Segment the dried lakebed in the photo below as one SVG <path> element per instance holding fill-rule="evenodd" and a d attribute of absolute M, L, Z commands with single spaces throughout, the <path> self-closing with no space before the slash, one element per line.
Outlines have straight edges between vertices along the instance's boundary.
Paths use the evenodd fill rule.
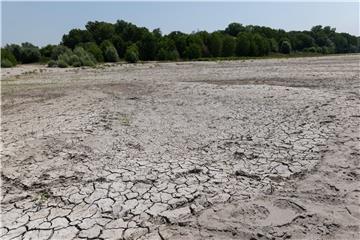
<path fill-rule="evenodd" d="M 119 64 L 96 69 L 50 69 L 40 66 L 27 66 L 2 70 L 2 129 L 1 174 L 2 186 L 0 239 L 7 239 L 253 239 L 357 239 L 359 235 L 360 214 L 359 209 L 359 122 L 360 118 L 359 77 L 360 54 L 311 58 L 218 62 L 151 63 L 133 65 Z"/>

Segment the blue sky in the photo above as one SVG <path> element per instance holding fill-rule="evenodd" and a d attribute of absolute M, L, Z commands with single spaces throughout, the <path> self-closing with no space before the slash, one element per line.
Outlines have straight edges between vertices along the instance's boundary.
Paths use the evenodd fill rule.
<path fill-rule="evenodd" d="M 202 30 L 212 31 L 225 28 L 230 22 L 239 22 L 245 24 L 261 25 L 288 30 L 306 30 L 315 25 L 328 25 L 336 27 L 337 31 L 359 35 L 359 2 L 350 3 L 320 2 L 315 3 L 311 2 L 296 3 L 292 2 L 184 2 L 2 2 L 2 45 L 9 43 L 19 43 L 28 41 L 40 46 L 59 43 L 63 34 L 74 28 L 83 28 L 88 21 L 101 21 L 114 22 L 118 19 L 129 21 L 139 26 L 143 26 L 152 29 L 159 27 L 164 34 L 176 30 L 187 32 Z"/>

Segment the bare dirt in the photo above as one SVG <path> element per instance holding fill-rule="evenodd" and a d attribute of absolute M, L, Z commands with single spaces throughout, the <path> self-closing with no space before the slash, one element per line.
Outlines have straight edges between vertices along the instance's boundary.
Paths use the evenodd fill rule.
<path fill-rule="evenodd" d="M 2 186 L 0 239 L 11 239 L 241 239 L 253 240 L 274 239 L 358 239 L 360 219 L 359 189 L 359 170 L 360 148 L 359 144 L 360 104 L 359 55 L 310 58 L 216 62 L 155 63 L 112 65 L 95 69 L 51 69 L 40 66 L 22 66 L 2 71 L 1 91 L 2 129 L 1 174 Z"/>

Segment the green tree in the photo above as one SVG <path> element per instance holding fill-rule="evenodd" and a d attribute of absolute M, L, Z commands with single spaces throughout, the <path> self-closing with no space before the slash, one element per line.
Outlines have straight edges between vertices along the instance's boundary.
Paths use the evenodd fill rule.
<path fill-rule="evenodd" d="M 12 67 L 17 65 L 17 61 L 15 57 L 12 52 L 9 49 L 3 48 L 1 50 L 1 67 L 5 67 L 4 68 L 8 67 Z"/>
<path fill-rule="evenodd" d="M 70 49 L 74 49 L 77 44 L 82 43 L 93 41 L 93 40 L 92 36 L 90 32 L 86 30 L 77 29 L 73 29 L 67 34 L 63 35 L 62 40 L 62 44 L 65 46 L 69 47 Z"/>
<path fill-rule="evenodd" d="M 106 48 L 104 52 L 105 60 L 107 62 L 115 62 L 119 61 L 119 57 L 117 51 L 114 46 L 110 46 Z"/>
<path fill-rule="evenodd" d="M 255 33 L 252 40 L 257 47 L 257 50 L 254 56 L 263 56 L 268 54 L 270 49 L 269 46 L 269 44 L 266 38 L 265 38 L 259 34 Z"/>
<path fill-rule="evenodd" d="M 157 48 L 157 40 L 153 34 L 148 32 L 140 42 L 140 50 L 139 48 L 140 55 L 140 59 L 145 60 L 154 60 L 156 56 Z"/>
<path fill-rule="evenodd" d="M 271 38 L 270 40 L 269 38 L 269 43 L 270 51 L 275 53 L 279 51 L 279 48 L 278 43 L 275 38 Z"/>
<path fill-rule="evenodd" d="M 245 30 L 245 29 L 241 24 L 237 23 L 230 23 L 225 30 L 225 33 L 235 37 L 241 32 Z"/>
<path fill-rule="evenodd" d="M 220 33 L 219 32 L 215 32 L 210 35 L 209 40 L 208 46 L 211 56 L 216 57 L 217 57 L 221 56 L 222 50 L 222 37 Z"/>
<path fill-rule="evenodd" d="M 125 58 L 126 61 L 130 63 L 135 63 L 139 61 L 139 54 L 138 47 L 135 45 L 137 44 L 133 44 L 128 47 L 127 47 L 124 58 Z"/>
<path fill-rule="evenodd" d="M 185 53 L 188 59 L 197 59 L 201 57 L 202 48 L 201 45 L 194 43 L 190 43 L 190 45 L 186 48 Z"/>
<path fill-rule="evenodd" d="M 104 62 L 103 52 L 102 51 L 98 45 L 94 42 L 88 42 L 86 43 L 79 46 L 81 46 L 88 52 L 93 55 L 97 62 Z"/>
<path fill-rule="evenodd" d="M 96 62 L 96 60 L 94 56 L 81 47 L 76 47 L 73 52 L 78 58 L 79 62 L 77 62 L 75 56 L 74 58 L 73 56 L 72 65 L 76 67 L 81 66 L 94 66 Z"/>
<path fill-rule="evenodd" d="M 48 58 L 51 58 L 53 51 L 56 46 L 57 45 L 53 45 L 49 44 L 44 47 L 40 49 L 41 56 Z"/>
<path fill-rule="evenodd" d="M 280 52 L 284 54 L 289 54 L 291 51 L 291 45 L 289 41 L 285 40 L 283 41 L 282 42 L 280 46 Z"/>
<path fill-rule="evenodd" d="M 249 56 L 250 54 L 250 49 L 251 41 L 248 33 L 241 33 L 237 36 L 236 51 L 236 55 L 239 56 Z"/>
<path fill-rule="evenodd" d="M 115 35 L 111 40 L 111 41 L 116 49 L 118 54 L 120 58 L 123 58 L 125 53 L 126 46 L 125 42 L 121 36 L 119 35 Z"/>
<path fill-rule="evenodd" d="M 223 39 L 222 50 L 222 56 L 227 57 L 234 56 L 235 54 L 236 45 L 236 41 L 234 37 L 227 35 L 225 35 Z"/>
<path fill-rule="evenodd" d="M 97 44 L 99 44 L 106 40 L 107 40 L 111 39 L 114 35 L 115 31 L 115 27 L 114 25 L 110 23 L 95 21 L 96 22 L 92 22 L 91 21 L 87 23 L 85 27 Z"/>
<path fill-rule="evenodd" d="M 66 52 L 70 51 L 71 50 L 67 47 L 62 45 L 58 45 L 54 47 L 52 51 L 51 58 L 51 59 L 56 60 L 57 60 L 60 55 Z"/>
<path fill-rule="evenodd" d="M 6 45 L 5 48 L 6 49 L 10 51 L 14 56 L 16 58 L 17 62 L 21 62 L 21 50 L 22 50 L 20 45 L 14 44 L 10 44 L 12 45 Z"/>
<path fill-rule="evenodd" d="M 26 42 L 27 43 L 22 43 L 21 48 L 21 62 L 24 63 L 32 63 L 37 62 L 39 61 L 41 56 L 39 48 L 30 43 Z"/>
<path fill-rule="evenodd" d="M 344 53 L 348 52 L 348 42 L 346 38 L 345 36 L 344 38 L 344 36 L 340 34 L 336 34 L 333 40 L 336 47 L 336 52 L 339 53 Z"/>

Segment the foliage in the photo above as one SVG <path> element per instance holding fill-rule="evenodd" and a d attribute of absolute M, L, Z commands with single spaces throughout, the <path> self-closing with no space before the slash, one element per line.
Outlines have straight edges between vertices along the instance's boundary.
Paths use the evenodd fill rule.
<path fill-rule="evenodd" d="M 237 23 L 230 23 L 225 30 L 225 33 L 235 37 L 236 36 L 242 31 L 246 30 L 245 29 L 241 24 Z"/>
<path fill-rule="evenodd" d="M 48 67 L 56 67 L 57 66 L 57 62 L 54 60 L 50 60 L 48 63 Z"/>
<path fill-rule="evenodd" d="M 14 56 L 16 58 L 17 62 L 21 62 L 21 46 L 16 44 L 12 44 L 10 45 L 6 45 L 5 48 L 6 49 L 10 51 Z"/>
<path fill-rule="evenodd" d="M 76 29 L 72 29 L 68 34 L 63 35 L 62 42 L 63 45 L 68 47 L 72 49 L 74 49 L 76 45 L 80 44 L 78 43 L 83 43 L 92 41 L 93 40 L 93 36 L 92 35 L 89 31 L 85 30 Z"/>
<path fill-rule="evenodd" d="M 6 49 L 1 49 L 1 67 L 12 67 L 17 65 L 17 61 L 15 57 L 12 52 L 8 49 L 4 48 Z"/>
<path fill-rule="evenodd" d="M 41 48 L 40 51 L 42 57 L 51 58 L 54 48 L 56 48 L 56 45 L 53 45 L 50 44 L 46 45 L 47 46 Z"/>
<path fill-rule="evenodd" d="M 221 56 L 222 50 L 222 37 L 221 33 L 217 32 L 215 32 L 211 34 L 208 40 L 208 46 L 211 56 L 216 57 L 217 57 Z"/>
<path fill-rule="evenodd" d="M 64 67 L 71 66 L 92 66 L 97 62 L 114 62 L 123 57 L 127 62 L 136 62 L 140 60 L 160 60 L 197 59 L 249 57 L 259 57 L 281 53 L 288 54 L 293 52 L 297 54 L 302 53 L 318 54 L 349 53 L 360 52 L 360 38 L 346 33 L 338 33 L 335 28 L 318 25 L 306 31 L 293 31 L 287 32 L 281 29 L 274 29 L 267 27 L 252 25 L 243 25 L 239 23 L 230 23 L 225 29 L 212 32 L 199 31 L 188 34 L 176 31 L 167 34 L 162 34 L 160 29 L 150 30 L 144 27 L 139 27 L 131 23 L 119 19 L 115 24 L 100 21 L 89 22 L 85 25 L 85 29 L 73 29 L 63 35 L 61 45 L 48 45 L 40 49 L 29 43 L 7 45 L 3 48 L 10 52 L 18 63 L 27 63 L 54 60 L 56 64 L 52 61 L 50 65 L 56 65 Z M 9 66 L 10 58 L 2 58 L 2 65 Z M 79 47 L 83 49 L 74 51 Z"/>
<path fill-rule="evenodd" d="M 51 59 L 56 60 L 57 60 L 60 55 L 66 52 L 70 51 L 71 50 L 67 47 L 62 45 L 59 45 L 57 46 L 52 49 L 51 58 Z"/>
<path fill-rule="evenodd" d="M 6 59 L 1 59 L 1 67 L 4 68 L 14 67 L 15 66 L 9 59 L 5 58 Z"/>
<path fill-rule="evenodd" d="M 76 47 L 73 51 L 69 50 L 61 54 L 58 58 L 57 65 L 60 67 L 66 67 L 71 66 L 75 67 L 86 66 L 94 66 L 96 62 L 96 61 L 93 55 L 84 50 L 84 48 L 80 47 Z"/>
<path fill-rule="evenodd" d="M 21 45 L 20 58 L 21 62 L 24 63 L 31 63 L 38 62 L 40 59 L 41 55 L 38 47 L 35 46 L 30 43 L 24 43 Z"/>
<path fill-rule="evenodd" d="M 201 57 L 201 51 L 202 53 L 201 45 L 200 45 L 196 43 L 191 43 L 186 49 L 185 54 L 188 59 L 196 59 Z"/>
<path fill-rule="evenodd" d="M 239 56 L 249 56 L 250 52 L 251 39 L 250 38 L 248 33 L 241 33 L 239 34 L 238 34 L 237 38 L 236 51 L 236 55 Z"/>
<path fill-rule="evenodd" d="M 234 37 L 227 35 L 224 36 L 224 37 L 222 49 L 222 55 L 223 57 L 227 57 L 234 56 L 235 54 L 236 45 L 236 41 Z"/>
<path fill-rule="evenodd" d="M 124 41 L 120 35 L 118 35 L 114 36 L 111 40 L 111 41 L 116 49 L 119 57 L 122 58 L 123 58 L 125 53 L 126 47 L 125 41 Z"/>
<path fill-rule="evenodd" d="M 76 47 L 74 50 L 74 54 L 78 57 L 73 57 L 72 61 L 72 65 L 75 67 L 82 66 L 94 66 L 96 62 L 96 60 L 94 56 L 88 52 L 83 49 L 85 48 L 80 47 Z M 80 62 L 80 66 L 79 64 Z"/>
<path fill-rule="evenodd" d="M 88 53 L 92 54 L 94 58 L 95 58 L 97 62 L 104 62 L 104 59 L 102 51 L 98 45 L 94 42 L 87 42 L 87 43 L 80 45 L 79 46 L 83 47 Z"/>
<path fill-rule="evenodd" d="M 139 54 L 138 47 L 134 44 L 130 45 L 126 50 L 125 55 L 124 57 L 127 62 L 131 63 L 135 63 L 139 61 Z"/>
<path fill-rule="evenodd" d="M 115 32 L 115 27 L 113 24 L 104 22 L 97 22 L 99 21 L 91 22 L 91 21 L 86 24 L 86 29 L 92 37 L 93 40 L 98 44 L 102 43 L 103 41 L 108 40 L 112 38 Z"/>
<path fill-rule="evenodd" d="M 115 62 L 119 61 L 119 57 L 116 49 L 114 46 L 109 46 L 105 49 L 104 53 L 105 61 L 108 62 Z"/>
<path fill-rule="evenodd" d="M 283 41 L 282 42 L 280 48 L 280 52 L 284 54 L 289 54 L 291 51 L 291 45 L 289 41 L 285 40 Z"/>
<path fill-rule="evenodd" d="M 139 46 L 140 58 L 143 60 L 154 60 L 155 58 L 158 46 L 157 45 L 157 40 L 155 36 L 151 33 L 147 33 L 141 41 L 140 40 Z"/>

